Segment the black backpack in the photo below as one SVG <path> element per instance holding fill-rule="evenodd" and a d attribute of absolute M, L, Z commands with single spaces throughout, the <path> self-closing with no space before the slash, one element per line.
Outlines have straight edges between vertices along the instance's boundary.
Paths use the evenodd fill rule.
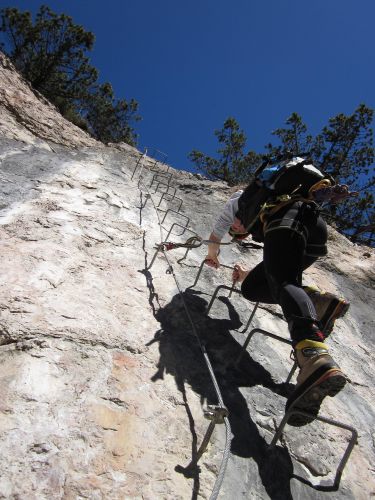
<path fill-rule="evenodd" d="M 260 218 L 265 209 L 271 206 L 274 211 L 280 207 L 297 200 L 312 200 L 311 192 L 313 187 L 317 187 L 325 184 L 327 186 L 331 185 L 331 179 L 312 164 L 311 160 L 298 157 L 289 158 L 275 164 L 265 163 L 258 170 L 253 180 L 244 191 L 238 201 L 238 209 L 236 216 L 247 230 L 248 233 L 252 233 L 254 239 L 254 234 L 259 233 L 260 227 Z"/>

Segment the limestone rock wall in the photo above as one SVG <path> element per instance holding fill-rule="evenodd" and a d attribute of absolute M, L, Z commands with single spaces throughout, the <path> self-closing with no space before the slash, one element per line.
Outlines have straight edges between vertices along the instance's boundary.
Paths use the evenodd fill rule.
<path fill-rule="evenodd" d="M 101 145 L 82 130 L 66 120 L 57 112 L 56 108 L 39 93 L 33 90 L 27 81 L 21 77 L 7 57 L 0 50 L 0 133 L 5 137 L 17 139 L 27 143 L 37 144 L 46 146 L 45 141 L 67 145 L 72 148 L 76 146 L 99 146 Z"/>

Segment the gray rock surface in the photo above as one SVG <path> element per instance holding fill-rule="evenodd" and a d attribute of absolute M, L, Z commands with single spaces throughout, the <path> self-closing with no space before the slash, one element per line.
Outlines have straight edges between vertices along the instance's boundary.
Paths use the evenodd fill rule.
<path fill-rule="evenodd" d="M 230 455 L 219 498 L 226 499 L 367 499 L 374 496 L 374 305 L 374 250 L 355 245 L 331 229 L 329 256 L 307 271 L 305 282 L 345 296 L 352 303 L 348 315 L 338 323 L 329 341 L 332 353 L 352 382 L 336 398 L 324 401 L 322 414 L 358 428 L 359 438 L 345 469 L 338 491 L 319 492 L 310 485 L 331 484 L 351 433 L 319 422 L 300 429 L 287 426 L 274 452 L 267 450 L 277 425 L 281 420 L 289 386 L 284 382 L 291 367 L 288 345 L 255 335 L 239 367 L 234 364 L 246 336 L 241 331 L 253 307 L 236 293 L 229 299 L 225 291 L 206 316 L 205 309 L 216 286 L 231 283 L 229 269 L 204 269 L 197 285 L 191 289 L 206 247 L 191 250 L 183 262 L 184 248 L 167 252 L 168 260 L 159 252 L 151 269 L 147 269 L 155 252 L 154 245 L 164 239 L 172 224 L 190 218 L 189 227 L 204 238 L 229 193 L 227 186 L 169 168 L 177 196 L 183 200 L 182 215 L 160 211 L 178 207 L 179 201 L 163 199 L 157 212 L 163 186 L 148 188 L 156 171 L 166 174 L 168 168 L 147 157 L 132 179 L 140 152 L 126 145 L 103 147 L 59 116 L 52 106 L 34 94 L 3 57 L 0 62 L 0 93 L 2 100 L 0 120 L 0 245 L 1 259 L 0 304 L 0 419 L 1 457 L 0 498 L 55 499 L 173 499 L 210 498 L 219 470 L 225 445 L 225 426 L 217 425 L 198 469 L 184 469 L 195 455 L 209 424 L 201 410 L 218 402 L 201 349 L 186 314 L 185 303 L 215 372 L 231 424 Z M 254 319 L 253 324 L 288 338 L 287 329 L 279 307 L 261 306 Z M 232 245 L 222 248 L 221 259 L 227 266 L 239 262 L 249 267 L 262 260 L 261 251 Z M 189 235 L 176 226 L 169 240 L 184 242 Z M 31 117 L 49 116 L 49 130 Z M 28 105 L 14 109 L 14 98 L 19 94 Z M 157 222 L 164 217 L 162 238 Z M 182 296 L 170 271 L 172 265 Z"/>

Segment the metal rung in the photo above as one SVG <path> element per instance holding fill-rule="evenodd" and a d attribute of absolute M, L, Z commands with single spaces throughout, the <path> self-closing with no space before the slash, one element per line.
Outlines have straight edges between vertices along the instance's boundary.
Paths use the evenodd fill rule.
<path fill-rule="evenodd" d="M 235 362 L 237 364 L 239 363 L 243 355 L 246 351 L 247 347 L 255 333 L 259 333 L 287 344 L 292 346 L 292 341 L 262 329 L 258 328 L 255 328 L 250 331 L 242 347 L 239 355 Z M 207 315 L 208 314 L 220 290 L 223 289 L 229 290 L 236 293 L 242 294 L 241 290 L 231 287 L 225 285 L 221 285 L 216 288 L 209 304 L 206 310 Z M 259 305 L 259 302 L 255 303 L 255 304 L 248 321 L 244 329 L 239 333 L 244 333 L 248 328 L 252 321 Z M 297 367 L 297 363 L 295 362 L 288 376 L 286 383 L 290 381 Z M 204 262 L 204 260 L 199 270 L 197 276 L 196 280 L 192 287 L 195 285 L 199 278 Z M 230 268 L 230 266 L 224 266 Z"/>
<path fill-rule="evenodd" d="M 161 203 L 165 196 L 170 196 L 171 198 L 170 202 L 171 200 L 172 202 L 174 198 L 180 202 L 177 212 L 179 212 L 181 208 L 183 201 L 182 199 L 170 194 L 166 192 L 164 192 L 161 197 L 157 206 L 158 207 L 159 207 Z"/>
<path fill-rule="evenodd" d="M 194 282 L 191 286 L 187 287 L 188 289 L 190 288 L 194 288 L 198 282 L 200 278 L 200 276 L 202 272 L 203 267 L 206 261 L 206 259 L 204 259 L 201 263 L 198 271 Z M 235 268 L 231 266 L 225 266 L 227 265 L 220 264 L 220 268 L 224 268 L 233 269 Z M 237 291 L 236 289 L 230 290 L 233 291 Z"/>
<path fill-rule="evenodd" d="M 205 263 L 205 258 L 201 263 L 197 274 L 194 282 L 191 286 L 187 287 L 187 289 L 194 288 L 198 282 L 204 265 Z"/>
<path fill-rule="evenodd" d="M 193 248 L 187 248 L 185 253 L 183 257 L 177 260 L 177 263 L 181 264 L 182 261 L 185 260 L 188 254 L 192 249 L 193 251 Z M 195 234 L 198 236 L 196 232 Z"/>
<path fill-rule="evenodd" d="M 174 191 L 173 195 L 175 196 L 177 191 L 177 188 L 164 183 L 160 181 L 159 181 L 156 186 L 156 188 L 153 194 L 155 194 L 157 192 L 160 185 L 168 187 L 166 188 L 168 189 L 164 192 L 168 193 L 169 192 L 169 188 L 174 189 Z"/>
<path fill-rule="evenodd" d="M 242 347 L 239 355 L 234 364 L 238 364 L 241 360 L 243 356 L 247 349 L 247 347 L 256 332 L 266 336 L 274 339 L 291 346 L 293 341 L 259 328 L 253 328 L 249 333 Z M 289 383 L 298 366 L 295 360 L 294 363 L 289 373 L 285 383 Z M 257 302 L 254 308 L 250 319 L 248 323 L 251 321 L 259 304 Z"/>
<path fill-rule="evenodd" d="M 229 298 L 233 292 L 237 293 L 242 294 L 242 290 L 235 288 L 233 283 L 232 287 L 221 285 L 216 288 L 209 304 L 206 311 L 208 315 L 214 301 L 216 298 L 220 289 L 225 289 L 230 290 Z M 246 332 L 248 328 L 252 321 L 259 304 L 259 302 L 255 303 L 255 304 L 248 321 L 244 329 L 240 333 Z M 203 261 L 198 272 L 196 279 L 194 283 L 190 288 L 195 286 L 199 278 L 205 261 Z M 225 266 L 221 265 L 220 267 L 225 267 L 231 269 L 235 269 L 230 266 Z"/>
<path fill-rule="evenodd" d="M 289 345 L 292 345 L 292 341 L 290 340 L 262 329 L 258 328 L 253 328 L 249 333 L 243 345 L 240 353 L 235 363 L 239 363 L 243 355 L 246 351 L 247 347 L 255 333 L 261 333 L 261 334 L 269 337 Z"/>
<path fill-rule="evenodd" d="M 170 185 L 170 181 L 171 183 L 173 173 L 163 174 L 165 173 L 154 173 L 153 177 L 152 178 L 151 182 L 149 186 L 151 188 L 156 179 L 156 183 L 157 181 L 157 177 L 167 178 L 167 185 Z"/>
<path fill-rule="evenodd" d="M 351 453 L 358 439 L 358 431 L 351 426 L 323 416 L 317 415 L 319 416 L 314 416 L 314 420 L 320 421 L 339 428 L 347 430 L 351 432 L 351 438 L 338 466 L 332 485 L 314 485 L 309 480 L 301 478 L 302 480 L 310 486 L 320 491 L 337 491 L 339 487 L 343 471 L 347 463 Z M 302 415 L 307 417 L 311 417 L 311 414 L 298 410 L 291 409 L 290 411 L 286 412 L 278 428 L 277 428 L 273 438 L 269 446 L 270 451 L 274 448 L 281 435 L 284 428 L 291 415 L 296 414 Z"/>
<path fill-rule="evenodd" d="M 155 161 L 154 165 L 150 168 L 150 172 L 160 172 L 159 168 L 161 168 L 163 166 L 167 167 L 166 168 L 166 173 L 169 173 L 170 168 L 171 168 L 169 164 L 168 166 L 165 162 Z M 159 163 L 160 165 L 161 166 L 157 168 L 156 167 Z"/>
<path fill-rule="evenodd" d="M 212 297 L 210 302 L 206 310 L 206 314 L 208 314 L 220 290 L 225 289 L 223 290 L 228 290 L 231 292 L 242 294 L 241 290 L 225 285 L 219 285 L 215 290 Z M 231 269 L 233 269 L 233 268 L 229 266 L 224 266 Z M 225 267 L 223 266 L 221 265 L 221 267 Z"/>
<path fill-rule="evenodd" d="M 240 333 L 245 333 L 249 327 L 254 317 L 255 313 L 256 312 L 259 305 L 259 302 L 256 302 L 253 309 L 251 313 L 248 321 L 245 327 Z"/>
<path fill-rule="evenodd" d="M 185 230 L 180 234 L 176 235 L 177 236 L 182 236 L 185 232 L 186 230 L 191 233 L 197 236 L 197 233 L 191 229 L 190 230 L 187 226 L 183 226 L 183 225 L 176 222 L 174 222 L 170 228 L 168 232 L 166 237 L 166 241 L 168 241 L 168 239 L 174 227 L 175 226 L 179 227 Z"/>
<path fill-rule="evenodd" d="M 132 180 L 139 166 L 141 161 L 147 154 L 147 149 L 145 149 L 145 153 L 141 154 L 138 159 L 134 170 L 132 174 L 131 179 Z"/>
<path fill-rule="evenodd" d="M 139 164 L 142 157 L 141 155 L 137 161 L 135 168 L 131 176 L 131 180 L 132 180 L 134 176 Z"/>
<path fill-rule="evenodd" d="M 186 227 L 188 226 L 190 222 L 190 218 L 183 214 L 172 209 L 168 209 L 165 213 L 165 214 L 161 222 L 161 224 L 163 224 L 169 212 L 174 213 L 180 217 L 182 217 L 187 220 Z"/>

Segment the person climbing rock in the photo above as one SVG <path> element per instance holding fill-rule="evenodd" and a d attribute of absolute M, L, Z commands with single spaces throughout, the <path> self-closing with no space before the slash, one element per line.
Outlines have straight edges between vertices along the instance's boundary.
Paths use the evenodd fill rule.
<path fill-rule="evenodd" d="M 263 204 L 262 209 L 249 228 L 249 213 L 253 210 L 249 193 L 258 196 L 253 184 L 249 185 L 244 191 L 240 190 L 234 193 L 228 201 L 218 218 L 209 237 L 210 241 L 206 258 L 207 265 L 217 269 L 220 265 L 218 254 L 221 240 L 228 231 L 233 236 L 243 237 L 251 234 L 256 241 L 263 241 L 263 261 L 250 271 L 245 271 L 240 265 L 236 265 L 233 272 L 233 281 L 242 282 L 241 290 L 244 297 L 250 301 L 268 303 L 279 303 L 287 322 L 292 341 L 294 356 L 300 369 L 295 390 L 286 402 L 286 410 L 292 409 L 306 412 L 309 416 L 294 414 L 287 420 L 290 425 L 301 426 L 307 424 L 317 416 L 322 402 L 326 396 L 335 396 L 346 385 L 346 378 L 341 369 L 329 354 L 329 349 L 324 341 L 331 333 L 336 319 L 343 317 L 349 308 L 349 304 L 346 300 L 310 287 L 302 286 L 302 273 L 319 258 L 327 254 L 327 230 L 326 225 L 320 214 L 318 199 L 340 200 L 352 195 L 346 186 L 323 184 L 319 180 L 314 198 L 307 191 L 301 196 L 282 197 L 283 202 L 273 200 L 269 205 Z"/>

